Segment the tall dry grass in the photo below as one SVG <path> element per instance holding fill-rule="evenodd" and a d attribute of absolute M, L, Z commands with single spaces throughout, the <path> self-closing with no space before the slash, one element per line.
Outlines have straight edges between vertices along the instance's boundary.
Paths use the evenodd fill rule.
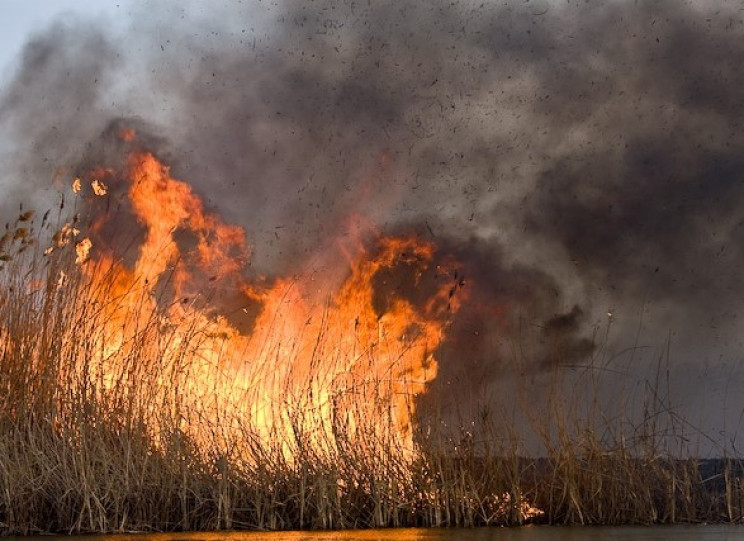
<path fill-rule="evenodd" d="M 319 433 L 312 405 L 293 395 L 275 404 L 274 418 L 286 421 L 292 431 L 265 432 L 253 419 L 215 410 L 208 389 L 195 401 L 188 381 L 192 376 L 189 355 L 172 356 L 176 334 L 183 353 L 199 346 L 202 329 L 189 327 L 188 321 L 164 327 L 156 312 L 138 316 L 136 333 L 115 370 L 103 365 L 101 349 L 112 312 L 91 297 L 119 304 L 120 298 L 91 294 L 90 288 L 107 288 L 106 280 L 91 281 L 76 263 L 75 240 L 56 235 L 51 253 L 43 247 L 51 229 L 60 229 L 61 221 L 52 226 L 46 218 L 37 223 L 29 213 L 22 213 L 0 240 L 0 533 L 9 534 L 240 529 L 317 529 L 410 526 L 516 525 L 532 520 L 554 523 L 606 524 L 741 521 L 744 511 L 743 467 L 736 457 L 707 463 L 687 456 L 676 445 L 690 430 L 676 415 L 660 395 L 663 380 L 649 384 L 640 423 L 622 411 L 606 414 L 590 393 L 577 400 L 571 390 L 556 384 L 546 393 L 545 407 L 536 408 L 526 400 L 518 409 L 486 409 L 475 419 L 464 419 L 458 431 L 445 430 L 437 415 L 421 421 L 414 449 L 403 449 L 379 420 L 365 424 L 353 398 L 339 392 L 331 430 Z M 530 431 L 543 447 L 540 458 L 529 458 L 523 432 Z M 563 384 L 592 389 L 596 372 L 588 370 L 586 377 Z M 379 404 L 378 417 L 385 420 L 387 404 Z M 357 420 L 353 430 L 348 426 L 349 413 Z"/>

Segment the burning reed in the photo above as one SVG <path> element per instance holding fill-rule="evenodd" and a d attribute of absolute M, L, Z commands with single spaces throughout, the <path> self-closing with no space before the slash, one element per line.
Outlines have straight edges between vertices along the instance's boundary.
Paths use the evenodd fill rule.
<path fill-rule="evenodd" d="M 245 277 L 250 255 L 242 231 L 206 211 L 201 200 L 149 153 L 134 153 L 121 171 L 100 168 L 74 180 L 75 207 L 69 215 L 62 205 L 55 221 L 23 211 L 0 240 L 0 530 L 7 533 L 336 528 L 404 526 L 471 526 L 528 522 L 604 524 L 741 521 L 744 510 L 741 463 L 732 460 L 704 463 L 678 455 L 668 444 L 678 421 L 652 390 L 643 422 L 636 425 L 580 414 L 557 390 L 539 416 L 526 402 L 521 417 L 485 413 L 453 433 L 431 412 L 419 411 L 419 400 L 438 373 L 435 353 L 464 296 L 456 263 L 437 255 L 435 245 L 411 237 L 353 238 L 342 247 L 346 271 L 330 276 L 267 280 Z M 529 428 L 544 447 L 544 458 L 528 459 L 521 434 Z"/>

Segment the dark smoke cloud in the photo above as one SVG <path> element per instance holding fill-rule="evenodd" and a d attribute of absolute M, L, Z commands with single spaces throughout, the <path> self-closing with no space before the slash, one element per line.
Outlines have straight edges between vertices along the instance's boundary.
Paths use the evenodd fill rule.
<path fill-rule="evenodd" d="M 73 26 L 60 23 L 49 28 L 44 34 L 30 41 L 24 49 L 21 67 L 14 80 L 8 85 L 0 103 L 0 118 L 3 140 L 9 147 L 3 159 L 4 169 L 2 179 L 6 193 L 2 203 L 15 207 L 19 201 L 35 203 L 40 189 L 46 188 L 60 169 L 71 162 L 70 158 L 78 156 L 85 152 L 85 145 L 95 137 L 97 125 L 103 114 L 95 105 L 103 88 L 109 84 L 116 71 L 118 56 L 113 46 L 93 25 L 82 22 Z"/>
<path fill-rule="evenodd" d="M 741 359 L 739 308 L 744 286 L 739 276 L 744 265 L 744 132 L 740 127 L 744 103 L 744 32 L 740 10 L 722 5 L 713 10 L 671 0 L 563 3 L 323 2 L 289 2 L 273 7 L 227 5 L 208 13 L 145 5 L 124 37 L 107 37 L 104 28 L 83 22 L 52 27 L 28 43 L 19 72 L 0 102 L 0 126 L 15 148 L 4 160 L 8 202 L 34 198 L 62 165 L 74 169 L 101 159 L 116 162 L 117 142 L 100 139 L 115 118 L 137 126 L 141 138 L 230 221 L 244 225 L 254 246 L 253 268 L 259 273 L 280 274 L 325 265 L 316 252 L 349 227 L 349 215 L 359 213 L 384 232 L 415 231 L 461 261 L 470 300 L 453 322 L 452 337 L 440 356 L 442 381 L 468 375 L 468 385 L 486 385 L 518 370 L 541 371 L 581 364 L 600 350 L 619 356 L 628 346 L 660 346 L 670 337 L 689 376 Z M 611 323 L 613 348 L 594 337 Z"/>

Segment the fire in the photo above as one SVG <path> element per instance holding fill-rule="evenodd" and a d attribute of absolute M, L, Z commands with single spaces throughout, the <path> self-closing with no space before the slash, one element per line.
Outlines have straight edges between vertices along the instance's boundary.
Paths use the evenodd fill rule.
<path fill-rule="evenodd" d="M 88 236 L 77 242 L 79 264 L 90 281 L 88 304 L 101 315 L 102 327 L 97 329 L 97 377 L 105 393 L 117 390 L 153 413 L 152 426 L 178 428 L 203 443 L 246 442 L 278 443 L 285 453 L 307 452 L 307 447 L 325 451 L 372 441 L 384 441 L 411 450 L 417 398 L 438 373 L 434 353 L 444 338 L 448 322 L 459 306 L 458 282 L 452 280 L 454 263 L 435 263 L 435 245 L 414 237 L 381 237 L 373 246 L 358 241 L 342 260 L 347 267 L 343 283 L 317 295 L 318 283 L 310 276 L 280 277 L 269 281 L 249 276 L 251 254 L 244 230 L 209 212 L 188 184 L 172 177 L 169 168 L 149 152 L 133 152 L 124 171 L 98 169 L 87 174 L 94 196 L 89 206 L 94 216 Z M 153 350 L 146 353 L 157 358 L 156 373 L 141 374 L 143 343 Z M 115 197 L 130 223 L 111 210 Z M 133 241 L 120 233 L 122 227 L 138 231 Z M 75 178 L 74 192 L 81 193 L 81 179 Z M 394 283 L 399 275 L 404 275 L 400 288 Z M 72 238 L 69 225 L 63 238 Z"/>

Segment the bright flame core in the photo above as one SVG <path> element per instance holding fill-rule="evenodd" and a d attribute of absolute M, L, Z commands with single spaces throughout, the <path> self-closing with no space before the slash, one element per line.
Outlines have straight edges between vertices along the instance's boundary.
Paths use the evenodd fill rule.
<path fill-rule="evenodd" d="M 371 250 L 358 241 L 347 256 L 348 269 L 343 284 L 317 296 L 318 282 L 308 277 L 280 278 L 270 283 L 246 278 L 250 254 L 243 230 L 206 211 L 202 201 L 187 184 L 171 177 L 169 169 L 148 152 L 131 153 L 125 173 L 102 169 L 89 174 L 94 193 L 101 198 L 113 198 L 106 186 L 120 178 L 127 184 L 123 200 L 144 234 L 127 256 L 110 233 L 123 227 L 108 210 L 99 212 L 91 227 L 92 245 L 86 250 L 84 270 L 90 281 L 90 305 L 104 315 L 95 352 L 101 389 L 131 387 L 129 400 L 138 400 L 160 417 L 149 420 L 158 430 L 165 426 L 188 432 L 198 442 L 220 444 L 244 439 L 262 446 L 278 441 L 285 454 L 333 449 L 343 445 L 387 442 L 412 450 L 416 398 L 438 374 L 433 354 L 443 340 L 449 318 L 459 308 L 458 281 L 453 281 L 454 263 L 435 263 L 435 246 L 414 237 L 382 237 Z M 159 356 L 157 374 L 139 372 L 143 343 L 152 344 L 151 354 Z M 400 291 L 386 279 L 404 273 L 406 285 L 415 291 Z M 141 378 L 150 378 L 145 392 Z"/>

